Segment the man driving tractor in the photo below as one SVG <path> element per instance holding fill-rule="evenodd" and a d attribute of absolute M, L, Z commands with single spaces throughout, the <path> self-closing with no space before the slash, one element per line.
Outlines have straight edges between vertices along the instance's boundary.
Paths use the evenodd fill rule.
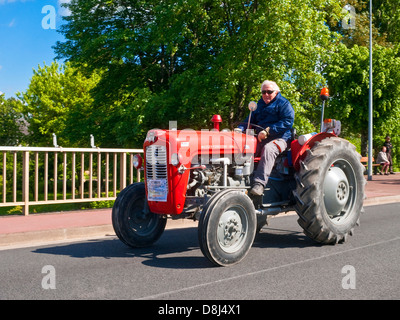
<path fill-rule="evenodd" d="M 287 143 L 291 136 L 291 131 L 294 121 L 294 109 L 288 100 L 281 95 L 279 87 L 275 82 L 266 80 L 262 83 L 261 88 L 262 98 L 258 101 L 256 111 L 252 114 L 251 123 L 264 129 L 258 132 L 258 141 L 260 142 L 257 147 L 256 156 L 260 156 L 260 160 L 254 174 L 253 184 L 250 190 L 251 194 L 259 196 L 263 195 L 265 186 L 266 186 L 277 156 L 287 148 Z M 240 130 L 245 130 L 245 126 L 239 126 Z M 247 124 L 248 117 L 243 121 Z"/>

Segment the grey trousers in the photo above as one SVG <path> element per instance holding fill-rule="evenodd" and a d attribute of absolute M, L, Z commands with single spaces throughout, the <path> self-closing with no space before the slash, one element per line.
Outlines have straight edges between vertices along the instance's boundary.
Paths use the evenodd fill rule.
<path fill-rule="evenodd" d="M 265 143 L 261 143 L 257 146 L 257 150 L 256 155 L 261 157 L 256 170 L 254 172 L 254 183 L 260 183 L 265 187 L 267 184 L 270 175 L 275 163 L 277 156 L 281 153 L 287 148 L 287 142 L 283 139 L 276 139 Z"/>

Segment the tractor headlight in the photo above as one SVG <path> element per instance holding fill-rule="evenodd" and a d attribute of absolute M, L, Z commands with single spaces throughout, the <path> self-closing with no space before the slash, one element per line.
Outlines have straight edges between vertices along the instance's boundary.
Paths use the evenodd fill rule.
<path fill-rule="evenodd" d="M 339 136 L 341 132 L 341 123 L 339 120 L 331 119 L 324 119 L 322 132 L 334 133 L 337 136 Z"/>
<path fill-rule="evenodd" d="M 138 155 L 134 155 L 132 161 L 133 166 L 138 170 L 142 167 L 143 160 L 142 159 L 141 155 L 137 154 Z"/>

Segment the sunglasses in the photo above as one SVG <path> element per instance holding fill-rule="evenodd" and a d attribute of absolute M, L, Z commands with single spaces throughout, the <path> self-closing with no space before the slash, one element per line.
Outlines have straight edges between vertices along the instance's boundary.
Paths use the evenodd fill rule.
<path fill-rule="evenodd" d="M 276 91 L 277 90 L 263 90 L 260 92 L 264 95 L 265 94 L 269 94 L 270 95 Z"/>

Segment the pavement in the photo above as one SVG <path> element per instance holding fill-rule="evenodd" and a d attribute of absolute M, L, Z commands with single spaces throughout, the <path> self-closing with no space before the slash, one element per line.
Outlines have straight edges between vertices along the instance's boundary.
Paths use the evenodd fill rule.
<path fill-rule="evenodd" d="M 42 214 L 32 214 L 28 216 L 23 216 L 17 215 L 0 217 L 0 250 L 12 249 L 16 248 L 59 243 L 71 241 L 77 241 L 89 239 L 97 239 L 109 236 L 115 236 L 111 220 L 111 209 L 94 209 L 92 210 L 86 210 L 48 213 Z M 364 206 L 369 206 L 389 203 L 400 202 L 400 173 L 388 175 L 373 175 L 372 180 L 368 181 L 365 188 L 366 198 L 364 202 Z M 193 227 L 197 227 L 198 222 L 187 219 L 179 219 L 175 220 L 169 219 L 167 223 L 167 229 L 171 229 Z"/>

